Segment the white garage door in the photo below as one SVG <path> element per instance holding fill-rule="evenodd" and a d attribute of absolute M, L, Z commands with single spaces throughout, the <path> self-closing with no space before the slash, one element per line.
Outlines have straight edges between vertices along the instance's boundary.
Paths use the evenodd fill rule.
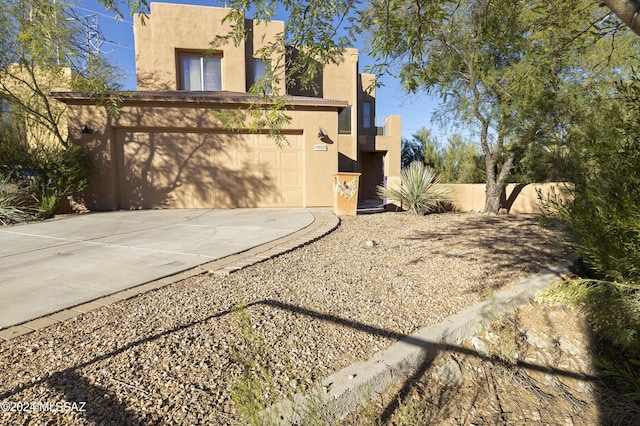
<path fill-rule="evenodd" d="M 304 155 L 301 135 L 286 135 L 290 145 L 279 149 L 273 140 L 258 134 L 180 131 L 141 131 L 118 129 L 116 133 L 116 144 L 119 209 L 153 208 L 218 208 L 241 207 L 303 207 Z"/>

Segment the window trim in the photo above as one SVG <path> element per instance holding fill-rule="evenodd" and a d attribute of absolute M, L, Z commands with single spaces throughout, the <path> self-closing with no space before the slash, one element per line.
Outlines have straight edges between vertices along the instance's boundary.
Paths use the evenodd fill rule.
<path fill-rule="evenodd" d="M 338 134 L 341 135 L 351 135 L 352 133 L 352 115 L 353 111 L 351 106 L 346 106 L 343 110 L 339 112 L 338 117 Z M 341 122 L 340 118 L 343 113 L 348 114 L 348 121 L 344 121 L 345 124 L 348 123 L 348 129 L 345 127 L 341 127 Z"/>
<path fill-rule="evenodd" d="M 261 77 L 257 77 L 256 66 L 259 63 L 265 64 L 265 72 L 264 76 L 268 75 L 269 71 L 272 66 L 272 61 L 266 61 L 260 58 L 255 58 L 255 56 L 252 60 L 252 80 L 251 84 L 247 88 L 247 93 L 251 87 L 254 86 Z M 271 88 L 267 88 L 267 94 L 271 94 L 274 90 Z"/>
<path fill-rule="evenodd" d="M 373 116 L 374 118 L 373 109 L 373 102 L 369 101 L 363 101 L 362 104 L 362 128 L 367 130 L 373 128 Z M 369 110 L 369 114 L 367 115 L 365 114 L 367 108 L 364 106 L 368 106 Z"/>
<path fill-rule="evenodd" d="M 207 58 L 219 58 L 221 63 L 220 76 L 220 90 L 223 90 L 223 52 L 218 50 L 211 53 L 205 50 L 183 49 L 176 49 L 176 86 L 177 90 L 190 91 L 184 88 L 184 82 L 183 59 L 190 57 L 199 57 L 201 60 L 201 79 L 203 79 L 202 59 Z"/>

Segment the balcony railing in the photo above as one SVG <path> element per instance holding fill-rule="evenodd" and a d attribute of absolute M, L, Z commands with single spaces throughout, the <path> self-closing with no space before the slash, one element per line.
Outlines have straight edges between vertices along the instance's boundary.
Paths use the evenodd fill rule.
<path fill-rule="evenodd" d="M 359 131 L 359 135 L 366 136 L 386 136 L 386 129 L 387 117 L 375 117 L 375 126 L 367 128 L 360 126 Z"/>

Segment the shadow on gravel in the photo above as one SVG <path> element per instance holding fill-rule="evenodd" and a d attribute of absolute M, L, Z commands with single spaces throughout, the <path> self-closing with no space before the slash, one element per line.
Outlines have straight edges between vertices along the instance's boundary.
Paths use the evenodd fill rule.
<path fill-rule="evenodd" d="M 7 391 L 0 393 L 0 401 L 6 401 L 26 389 L 43 385 L 62 392 L 69 401 L 87 401 L 87 410 L 79 414 L 99 425 L 106 420 L 114 420 L 115 424 L 145 424 L 144 420 L 139 419 L 130 409 L 113 397 L 109 389 L 101 385 L 89 383 L 86 378 L 80 375 L 77 370 L 167 336 L 206 322 L 232 314 L 236 309 L 229 309 L 218 313 L 142 339 L 131 342 L 111 352 L 106 353 L 80 364 L 24 384 Z M 422 376 L 437 355 L 446 352 L 463 354 L 484 359 L 483 355 L 465 347 L 424 340 L 337 316 L 274 300 L 267 299 L 246 304 L 246 308 L 263 305 L 305 316 L 322 321 L 326 321 L 374 335 L 394 338 L 422 348 L 424 352 L 422 363 L 413 375 L 403 381 L 400 389 L 388 405 L 384 408 L 382 417 L 384 425 L 398 408 L 398 400 L 406 396 L 416 380 Z M 516 367 L 589 382 L 600 380 L 595 376 L 584 375 L 564 369 L 518 361 Z"/>
<path fill-rule="evenodd" d="M 64 397 L 60 400 L 72 404 L 77 404 L 77 407 L 67 406 L 71 410 L 78 407 L 77 414 L 88 420 L 92 420 L 97 424 L 103 424 L 106 419 L 110 424 L 131 425 L 139 425 L 144 423 L 136 414 L 118 400 L 117 396 L 107 388 L 91 383 L 85 378 L 72 369 L 62 371 L 55 373 L 45 380 L 50 387 L 64 394 Z"/>
<path fill-rule="evenodd" d="M 455 228 L 448 229 L 442 228 L 431 231 L 415 230 L 406 240 L 426 242 L 420 252 L 423 256 L 410 262 L 418 262 L 435 257 L 464 259 L 470 263 L 477 262 L 496 265 L 497 272 L 495 276 L 484 277 L 478 285 L 468 291 L 479 293 L 488 290 L 496 290 L 505 284 L 500 275 L 502 270 L 521 270 L 528 273 L 536 273 L 558 258 L 557 248 L 559 242 L 549 241 L 548 230 L 543 229 L 533 216 L 523 215 L 500 215 L 496 216 L 479 215 L 467 221 L 458 222 Z M 461 250 L 436 249 L 428 243 L 434 240 L 445 242 L 447 247 L 461 247 Z M 527 260 L 523 266 L 523 259 Z"/>

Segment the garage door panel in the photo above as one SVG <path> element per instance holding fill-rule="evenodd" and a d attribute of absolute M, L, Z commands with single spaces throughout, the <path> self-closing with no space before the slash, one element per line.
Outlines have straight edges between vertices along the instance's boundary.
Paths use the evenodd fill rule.
<path fill-rule="evenodd" d="M 261 149 L 284 149 L 303 150 L 303 140 L 301 135 L 286 135 L 286 141 L 282 143 L 282 148 L 278 147 L 276 141 L 267 137 L 266 135 L 252 135 L 256 136 L 257 142 L 257 147 Z"/>
<path fill-rule="evenodd" d="M 301 163 L 301 155 L 296 152 L 282 152 L 280 155 L 280 165 L 283 167 L 288 167 L 297 168 Z"/>
<path fill-rule="evenodd" d="M 279 156 L 277 152 L 268 152 L 260 151 L 258 154 L 258 158 L 259 166 L 261 170 L 268 170 L 272 168 L 280 166 Z"/>
<path fill-rule="evenodd" d="M 280 202 L 281 202 L 283 206 L 298 206 L 300 201 L 302 197 L 302 190 L 283 190 L 281 193 L 281 198 Z"/>
<path fill-rule="evenodd" d="M 121 209 L 158 207 L 199 208 L 297 206 L 303 206 L 303 152 L 290 147 L 277 148 L 274 142 L 263 135 L 184 132 L 141 132 L 118 130 L 116 136 L 118 163 L 118 189 Z M 295 146 L 301 146 L 300 137 L 296 136 Z"/>

